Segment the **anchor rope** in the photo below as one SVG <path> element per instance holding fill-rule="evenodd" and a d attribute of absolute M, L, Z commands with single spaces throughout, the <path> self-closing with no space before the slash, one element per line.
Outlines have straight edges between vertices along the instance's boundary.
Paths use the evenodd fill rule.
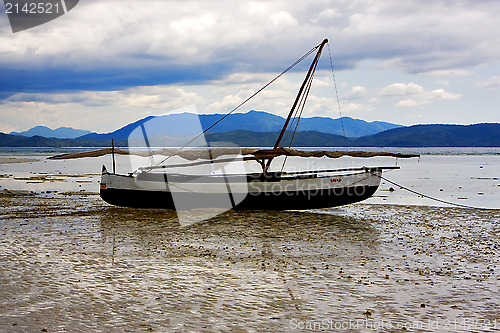
<path fill-rule="evenodd" d="M 399 188 L 420 196 L 430 199 L 434 201 L 439 202 L 458 207 L 470 209 L 485 210 L 500 210 L 499 208 L 490 208 L 478 207 L 460 204 L 445 200 L 433 197 L 411 189 L 388 179 L 379 174 L 372 172 L 370 172 L 374 175 L 387 182 L 399 187 Z"/>

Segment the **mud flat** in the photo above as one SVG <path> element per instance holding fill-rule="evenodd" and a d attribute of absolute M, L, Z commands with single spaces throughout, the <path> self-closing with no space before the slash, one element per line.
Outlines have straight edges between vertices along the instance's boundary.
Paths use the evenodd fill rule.
<path fill-rule="evenodd" d="M 32 158 L 14 157 L 0 157 L 0 164 L 4 164 L 23 163 L 37 162 L 40 160 L 38 159 Z"/>
<path fill-rule="evenodd" d="M 0 197 L 0 263 L 2 270 L 0 277 L 0 331 L 182 331 L 369 331 L 463 331 L 494 331 L 500 327 L 500 257 L 500 215 L 499 211 L 430 207 L 360 204 L 341 208 L 302 212 L 228 212 L 213 219 L 184 228 L 180 227 L 174 211 L 125 209 L 107 205 L 96 195 L 74 195 L 66 197 L 47 197 L 11 193 Z"/>

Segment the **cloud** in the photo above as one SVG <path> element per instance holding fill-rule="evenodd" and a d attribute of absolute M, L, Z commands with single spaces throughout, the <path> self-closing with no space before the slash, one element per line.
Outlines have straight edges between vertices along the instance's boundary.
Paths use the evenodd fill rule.
<path fill-rule="evenodd" d="M 341 68 L 352 67 L 365 59 L 377 59 L 383 61 L 386 67 L 412 73 L 446 70 L 462 70 L 496 62 L 500 55 L 500 37 L 495 23 L 500 13 L 500 3 L 492 1 L 458 2 L 433 2 L 423 6 L 421 1 L 344 1 L 322 0 L 300 1 L 218 1 L 216 6 L 212 1 L 177 1 L 151 0 L 145 5 L 144 1 L 132 0 L 126 2 L 115 0 L 101 1 L 89 0 L 81 3 L 69 13 L 56 21 L 14 35 L 4 23 L 0 35 L 0 73 L 0 85 L 4 91 L 58 90 L 62 89 L 111 90 L 137 85 L 152 85 L 203 81 L 221 78 L 233 72 L 277 72 L 326 37 L 330 38 L 337 66 Z M 16 85 L 10 81 L 17 76 Z"/>
<path fill-rule="evenodd" d="M 360 5 L 350 17 L 346 33 L 358 43 L 352 43 L 353 56 L 358 52 L 360 58 L 365 57 L 371 52 L 371 57 L 384 61 L 387 68 L 396 68 L 408 73 L 418 73 L 441 70 L 472 68 L 485 64 L 495 63 L 500 51 L 500 38 L 497 33 L 498 26 L 491 23 L 500 12 L 500 6 L 491 1 L 465 2 L 433 2 L 422 5 L 421 1 L 407 1 L 359 2 L 367 6 L 363 9 Z"/>
<path fill-rule="evenodd" d="M 205 105 L 204 98 L 193 91 L 187 91 L 176 86 L 141 86 L 118 91 L 89 91 L 46 93 L 19 93 L 11 96 L 1 103 L 0 114 L 5 124 L 18 124 L 14 129 L 12 125 L 9 126 L 10 130 L 23 130 L 38 125 L 44 125 L 54 128 L 62 126 L 70 126 L 76 128 L 90 129 L 96 131 L 110 131 L 149 115 L 161 115 L 188 105 Z"/>
<path fill-rule="evenodd" d="M 372 109 L 372 107 L 368 105 L 365 105 L 357 103 L 347 103 L 342 105 L 342 109 L 341 110 L 343 114 L 347 113 L 351 113 L 357 111 L 371 111 Z"/>
<path fill-rule="evenodd" d="M 343 97 L 343 99 L 352 100 L 356 100 L 364 98 L 367 94 L 367 90 L 365 87 L 361 86 L 353 86 Z"/>
<path fill-rule="evenodd" d="M 93 107 L 109 107 L 113 106 L 124 107 L 136 107 L 154 109 L 161 109 L 178 108 L 185 105 L 202 102 L 202 98 L 193 93 L 187 93 L 182 88 L 169 86 L 151 86 L 147 87 L 141 86 L 118 91 L 83 91 L 68 93 L 17 93 L 4 100 L 1 104 L 8 105 L 13 105 L 21 103 L 30 103 L 34 105 L 61 105 L 78 104 L 82 106 Z"/>
<path fill-rule="evenodd" d="M 161 115 L 188 105 L 195 105 L 199 113 L 227 113 L 246 100 L 274 77 L 268 74 L 243 72 L 231 74 L 219 80 L 213 80 L 205 84 L 189 85 L 178 85 L 142 86 L 110 91 L 90 91 L 86 90 L 39 93 L 35 92 L 14 94 L 0 102 L 0 115 L 5 123 L 16 123 L 17 127 L 10 130 L 23 130 L 41 124 L 54 128 L 61 126 L 69 126 L 102 132 L 109 131 L 149 115 Z M 280 78 L 241 107 L 237 112 L 246 112 L 250 110 L 262 110 L 284 116 L 289 112 L 305 73 L 289 73 Z M 318 79 L 314 81 L 304 112 L 304 116 L 324 115 L 329 116 L 337 116 L 337 101 L 332 95 L 332 86 L 325 86 L 327 80 L 319 72 Z M 331 93 L 325 95 L 324 89 Z"/>
<path fill-rule="evenodd" d="M 477 82 L 475 85 L 476 87 L 483 88 L 495 89 L 500 87 L 500 76 L 496 76 Z"/>
<path fill-rule="evenodd" d="M 407 84 L 403 83 L 396 83 L 389 85 L 386 87 L 382 89 L 380 94 L 383 96 L 403 96 L 407 95 L 420 94 L 424 92 L 424 88 L 421 86 L 410 82 L 410 83 Z"/>
<path fill-rule="evenodd" d="M 473 72 L 469 70 L 459 69 L 444 69 L 442 70 L 429 71 L 425 73 L 425 74 L 438 77 L 463 77 L 470 76 Z"/>
<path fill-rule="evenodd" d="M 343 74 L 337 84 L 347 87 L 347 94 L 340 90 L 343 111 L 358 117 L 367 116 L 363 111 L 376 110 L 370 114 L 391 121 L 396 117 L 393 107 L 425 106 L 431 122 L 441 101 L 452 101 L 463 97 L 464 105 L 481 101 L 480 110 L 497 110 L 491 105 L 499 79 L 490 75 L 499 71 L 500 39 L 497 22 L 500 15 L 500 1 L 432 1 L 424 4 L 420 1 L 321 0 L 231 1 L 194 1 L 150 0 L 146 2 L 138 0 L 86 0 L 58 20 L 16 34 L 12 33 L 5 15 L 0 16 L 0 101 L 3 126 L 13 126 L 17 130 L 40 124 L 76 126 L 105 131 L 147 115 L 159 113 L 194 103 L 199 111 L 224 113 L 256 91 L 299 57 L 327 37 L 330 41 L 320 62 L 311 97 L 305 111 L 308 115 L 325 114 L 336 109 L 331 74 L 320 76 L 318 72 L 331 69 L 327 51 L 331 51 L 335 69 Z M 243 110 L 258 109 L 286 116 L 312 56 L 283 78 L 264 91 Z M 480 99 L 468 93 L 472 86 L 482 88 Z M 481 121 L 496 120 L 498 115 L 485 112 Z M 472 116 L 463 116 L 466 122 L 473 122 Z M 78 115 L 85 115 L 85 119 L 78 123 Z"/>
<path fill-rule="evenodd" d="M 396 107 L 413 107 L 432 103 L 438 100 L 455 100 L 461 98 L 461 94 L 447 92 L 443 89 L 437 89 L 429 91 L 426 90 L 421 86 L 411 82 L 407 84 L 403 83 L 395 83 L 387 86 L 380 91 L 379 95 L 383 97 L 395 97 L 401 99 L 396 103 Z"/>

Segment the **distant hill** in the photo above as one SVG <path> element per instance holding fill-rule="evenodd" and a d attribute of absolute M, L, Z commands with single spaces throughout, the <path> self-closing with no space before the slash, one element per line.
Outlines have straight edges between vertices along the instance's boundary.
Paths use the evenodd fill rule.
<path fill-rule="evenodd" d="M 285 121 L 286 118 L 265 112 L 252 110 L 246 113 L 235 113 L 231 114 L 211 129 L 209 131 L 216 133 L 229 132 L 237 130 L 241 130 L 261 132 L 271 132 L 280 131 Z M 213 124 L 221 119 L 225 115 L 221 114 L 205 114 L 199 116 L 200 122 L 204 130 L 208 128 Z M 170 115 L 169 116 L 178 120 L 183 117 L 189 117 L 189 114 L 183 113 L 184 114 Z"/>
<path fill-rule="evenodd" d="M 353 140 L 353 145 L 358 146 L 374 146 L 379 147 L 383 146 L 398 147 L 500 147 L 500 123 L 486 123 L 484 124 L 462 125 L 446 125 L 442 124 L 420 125 L 393 129 L 378 133 L 371 136 L 363 137 Z"/>
<path fill-rule="evenodd" d="M 244 147 L 273 147 L 280 132 L 266 132 L 266 133 L 251 131 L 238 130 L 224 133 L 211 133 L 205 136 L 208 142 L 229 142 Z M 341 147 L 352 144 L 352 139 L 343 137 L 343 136 L 315 131 L 305 131 L 296 133 L 293 142 L 293 146 L 298 147 Z"/>
<path fill-rule="evenodd" d="M 71 139 L 61 139 L 47 138 L 39 136 L 34 136 L 30 137 L 0 133 L 0 147 L 54 147 L 73 146 Z"/>
<path fill-rule="evenodd" d="M 346 138 L 342 136 L 314 131 L 299 132 L 295 136 L 292 146 L 303 147 L 341 147 L 345 146 L 354 147 L 500 147 L 500 123 L 488 123 L 486 124 L 462 125 L 417 125 L 392 129 L 372 135 L 358 138 Z M 212 133 L 206 136 L 208 141 L 232 142 L 241 146 L 273 146 L 279 132 L 263 133 L 248 131 L 233 131 L 224 133 Z"/>
<path fill-rule="evenodd" d="M 462 125 L 418 125 L 395 128 L 372 135 L 364 136 L 357 138 L 349 138 L 334 134 L 317 131 L 304 131 L 296 133 L 293 143 L 293 147 L 366 147 L 370 146 L 377 147 L 500 147 L 500 123 L 488 123 L 486 124 Z M 127 146 L 127 139 L 130 133 L 138 126 L 153 118 L 148 117 L 131 124 L 111 133 L 103 134 L 88 134 L 75 139 L 59 139 L 37 136 L 29 137 L 4 134 L 0 133 L 0 147 L 42 147 L 109 146 L 113 138 L 117 147 Z M 236 130 L 220 133 L 210 131 L 206 136 L 207 142 L 229 142 L 240 146 L 255 147 L 266 147 L 273 146 L 279 131 L 262 132 L 245 130 Z M 175 130 L 175 126 L 180 127 L 176 121 L 167 126 L 172 126 L 171 131 Z"/>
<path fill-rule="evenodd" d="M 77 139 L 89 142 L 95 142 L 96 144 L 99 142 L 105 142 L 108 147 L 113 139 L 118 142 L 122 141 L 125 142 L 132 131 L 139 126 L 144 123 L 154 118 L 154 116 L 149 116 L 147 117 L 127 125 L 119 129 L 109 133 L 102 134 L 92 133 L 84 135 Z"/>
<path fill-rule="evenodd" d="M 61 139 L 72 138 L 76 138 L 93 132 L 86 130 L 75 129 L 70 127 L 60 127 L 53 130 L 46 126 L 36 126 L 26 131 L 20 132 L 11 132 L 10 135 L 17 135 L 29 137 L 35 136 L 39 136 L 47 138 L 56 138 Z"/>
<path fill-rule="evenodd" d="M 67 139 L 47 138 L 40 136 L 34 136 L 30 137 L 0 133 L 0 147 L 104 147 L 102 146 L 109 147 L 111 144 L 110 140 L 98 140 L 82 139 L 78 138 L 74 139 Z M 116 141 L 116 145 L 123 147 L 127 145 L 127 140 Z"/>
<path fill-rule="evenodd" d="M 326 117 L 312 117 L 310 118 L 302 117 L 297 131 L 315 131 L 332 134 L 344 135 L 344 129 L 346 137 L 359 137 L 373 134 L 390 129 L 403 126 L 384 122 L 367 122 L 363 120 L 355 119 L 348 117 L 338 118 L 334 119 Z M 237 113 L 227 116 L 224 120 L 213 127 L 210 131 L 216 133 L 228 132 L 238 130 L 243 130 L 259 132 L 280 132 L 286 118 L 265 112 L 253 110 L 246 113 Z M 200 121 L 203 129 L 207 129 L 217 121 L 221 119 L 224 115 L 221 114 L 199 115 Z M 168 115 L 164 117 L 169 117 L 176 122 L 182 122 L 185 117 L 189 118 L 193 115 L 188 113 Z"/>
<path fill-rule="evenodd" d="M 310 118 L 302 118 L 298 127 L 298 131 L 314 131 L 340 135 L 344 134 L 348 137 L 359 137 L 374 134 L 389 129 L 401 127 L 400 125 L 383 122 L 368 122 L 348 117 L 334 119 L 325 117 L 314 117 Z M 35 136 L 64 139 L 69 138 L 77 138 L 82 139 L 91 144 L 113 139 L 118 142 L 127 139 L 130 134 L 136 127 L 157 117 L 149 116 L 108 133 L 98 134 L 90 131 L 74 129 L 69 127 L 61 127 L 53 130 L 45 126 L 38 126 L 23 132 L 11 132 L 10 134 L 30 137 Z M 286 118 L 265 112 L 252 110 L 246 113 L 237 113 L 231 114 L 211 129 L 211 133 L 221 133 L 241 130 L 259 132 L 280 132 Z M 208 114 L 198 115 L 190 113 L 180 113 L 161 116 L 162 128 L 157 130 L 167 134 L 174 133 L 179 130 L 179 126 L 184 129 L 190 126 L 194 121 L 200 121 L 201 126 L 204 131 L 225 116 L 221 114 Z M 148 125 L 154 124 L 149 121 Z"/>

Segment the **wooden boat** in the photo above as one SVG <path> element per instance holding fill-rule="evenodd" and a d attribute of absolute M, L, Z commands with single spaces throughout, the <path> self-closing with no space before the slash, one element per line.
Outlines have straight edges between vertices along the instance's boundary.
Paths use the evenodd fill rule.
<path fill-rule="evenodd" d="M 221 175 L 210 176 L 210 181 L 195 175 L 178 174 L 169 176 L 178 177 L 177 183 L 190 182 L 190 189 L 185 191 L 176 190 L 175 194 L 179 201 L 184 201 L 192 208 L 226 208 L 228 196 L 233 198 L 234 206 L 229 208 L 240 210 L 284 210 L 321 208 L 339 206 L 362 201 L 372 196 L 379 186 L 381 173 L 385 169 L 394 169 L 399 167 L 373 167 L 367 168 L 330 170 L 326 172 L 311 171 L 298 174 L 280 172 L 245 174 L 247 182 L 238 183 L 241 179 L 233 181 L 230 177 L 241 178 L 237 176 Z M 103 167 L 100 194 L 103 200 L 114 205 L 127 207 L 146 208 L 164 208 L 175 209 L 176 207 L 171 189 L 162 174 L 143 173 L 126 175 L 110 173 Z M 248 187 L 247 191 L 243 191 L 239 193 L 228 192 L 226 185 L 227 181 L 238 188 Z M 148 182 L 148 186 L 138 185 L 139 182 Z M 237 204 L 234 198 L 244 197 Z M 199 183 L 192 183 L 197 179 L 201 179 Z"/>
<path fill-rule="evenodd" d="M 281 141 L 290 126 L 290 121 L 295 122 L 295 131 L 307 97 L 318 61 L 327 39 L 311 50 L 317 50 L 316 55 L 301 86 L 283 127 L 272 149 L 241 148 L 236 152 L 223 148 L 194 149 L 165 149 L 137 152 L 112 148 L 94 152 L 92 157 L 110 153 L 146 156 L 162 155 L 179 157 L 191 162 L 174 166 L 158 165 L 143 167 L 129 174 L 123 175 L 112 172 L 103 167 L 100 189 L 100 196 L 108 203 L 119 206 L 142 208 L 193 209 L 199 208 L 206 209 L 214 208 L 254 210 L 279 210 L 324 208 L 349 204 L 364 200 L 373 195 L 379 186 L 383 170 L 399 168 L 386 166 L 300 171 L 292 172 L 271 170 L 271 163 L 276 157 L 327 158 L 338 158 L 343 156 L 360 157 L 389 156 L 402 158 L 419 156 L 382 152 L 378 153 L 357 151 L 301 151 L 281 146 Z M 243 162 L 256 161 L 261 165 L 261 172 L 237 173 L 200 174 L 185 172 L 178 172 L 174 170 L 205 164 L 228 163 L 232 160 L 223 157 L 229 155 L 240 155 Z M 92 155 L 84 155 L 72 154 L 72 158 Z M 54 158 L 69 158 L 68 154 Z"/>

